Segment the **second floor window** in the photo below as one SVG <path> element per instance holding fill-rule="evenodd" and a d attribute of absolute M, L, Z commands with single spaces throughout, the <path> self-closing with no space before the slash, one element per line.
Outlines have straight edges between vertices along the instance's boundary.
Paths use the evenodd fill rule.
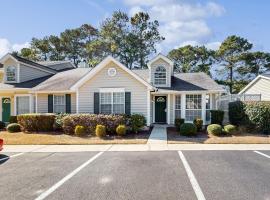
<path fill-rule="evenodd" d="M 166 71 L 165 67 L 161 66 L 158 66 L 155 71 L 154 76 L 154 84 L 157 85 L 166 85 Z"/>
<path fill-rule="evenodd" d="M 6 81 L 16 81 L 16 68 L 13 66 L 9 66 L 8 68 L 7 66 L 6 73 Z"/>

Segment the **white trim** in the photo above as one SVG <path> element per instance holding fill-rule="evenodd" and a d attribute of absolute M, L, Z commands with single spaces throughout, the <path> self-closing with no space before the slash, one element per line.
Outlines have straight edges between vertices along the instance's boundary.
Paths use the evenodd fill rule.
<path fill-rule="evenodd" d="M 270 77 L 266 77 L 262 75 L 257 76 L 254 80 L 253 80 L 245 87 L 237 94 L 242 94 L 254 84 L 260 79 L 263 78 L 269 80 L 270 80 Z"/>
<path fill-rule="evenodd" d="M 186 115 L 186 111 L 185 113 L 186 109 L 186 94 L 181 94 L 181 118 L 184 119 L 185 119 Z"/>
<path fill-rule="evenodd" d="M 79 91 L 77 88 L 76 93 L 76 112 L 78 115 L 79 111 Z"/>
<path fill-rule="evenodd" d="M 10 53 L 7 53 L 7 54 L 3 56 L 0 60 L 0 64 L 1 62 L 3 64 L 6 60 L 10 58 L 16 62 L 18 62 L 18 60 L 13 57 Z"/>
<path fill-rule="evenodd" d="M 15 115 L 16 117 L 17 113 L 17 97 L 21 97 L 28 96 L 29 98 L 29 113 L 31 113 L 31 106 L 32 108 L 31 104 L 32 100 L 31 102 L 31 96 L 33 95 L 29 94 L 15 94 L 14 97 L 14 104 L 13 115 Z"/>
<path fill-rule="evenodd" d="M 37 93 L 35 93 L 36 99 L 35 98 L 36 102 L 36 106 L 35 104 L 36 108 L 36 113 L 38 113 L 38 97 Z"/>
<path fill-rule="evenodd" d="M 173 124 L 175 120 L 175 114 L 176 108 L 175 110 L 175 105 L 176 101 L 175 103 L 176 96 L 177 95 L 173 94 L 173 110 L 172 108 L 173 112 Z"/>
<path fill-rule="evenodd" d="M 202 110 L 202 115 L 203 125 L 207 124 L 206 121 L 206 94 L 202 94 L 202 101 L 201 102 L 202 106 L 201 104 Z M 211 98 L 211 95 L 209 95 L 209 98 Z"/>
<path fill-rule="evenodd" d="M 169 96 L 164 94 L 165 95 L 155 95 L 154 93 L 153 98 L 153 103 L 154 101 L 153 110 L 153 123 L 159 123 L 154 120 L 156 120 L 155 117 L 155 103 L 156 105 L 155 97 L 157 96 L 161 96 L 166 97 L 166 100 L 167 102 L 168 100 L 167 96 Z M 166 113 L 166 124 L 168 120 L 167 119 L 168 119 L 167 116 L 167 111 Z M 167 110 L 167 106 L 168 106 L 166 101 L 166 111 Z"/>
<path fill-rule="evenodd" d="M 113 62 L 119 67 L 123 70 L 128 73 L 132 76 L 137 80 L 146 86 L 151 89 L 155 88 L 154 87 L 140 77 L 125 66 L 121 63 L 111 56 L 109 56 L 106 58 L 93 69 L 77 82 L 71 87 L 71 90 L 75 90 L 79 88 L 81 86 L 87 81 L 89 80 L 102 69 L 107 66 L 110 62 Z"/>
<path fill-rule="evenodd" d="M 207 94 L 216 93 L 225 92 L 222 90 L 213 90 L 197 91 L 180 91 L 170 90 L 162 91 L 162 88 L 160 92 L 159 89 L 156 91 L 151 93 L 154 94 L 158 95 L 163 94 L 165 94 L 163 95 L 168 94 Z"/>
<path fill-rule="evenodd" d="M 125 92 L 125 88 L 99 88 L 99 92 L 101 93 L 114 92 Z"/>
<path fill-rule="evenodd" d="M 167 109 L 166 107 L 167 113 L 167 124 L 170 124 L 170 102 L 171 98 L 169 97 L 172 95 L 168 94 L 167 97 Z"/>
<path fill-rule="evenodd" d="M 147 90 L 147 126 L 150 126 L 150 122 L 151 124 L 150 119 L 151 121 L 150 117 L 151 118 L 150 114 L 151 116 L 150 112 L 151 108 L 151 95 L 149 90 Z"/>
<path fill-rule="evenodd" d="M 12 104 L 11 106 L 12 101 L 12 97 L 10 96 L 2 96 L 0 97 L 1 101 L 0 112 L 0 114 L 1 112 L 0 117 L 1 122 L 3 118 L 2 119 L 3 115 L 2 107 L 3 105 L 3 98 L 9 98 L 10 100 L 10 114 L 12 114 Z"/>
<path fill-rule="evenodd" d="M 62 93 L 60 94 L 65 93 L 74 93 L 74 91 L 69 90 L 55 91 L 52 90 L 48 91 L 41 91 L 31 90 L 35 93 L 43 94 L 44 93 L 49 94 L 56 93 L 54 94 Z"/>
<path fill-rule="evenodd" d="M 161 54 L 159 54 L 156 56 L 151 60 L 147 63 L 147 66 L 150 68 L 153 63 L 159 59 L 163 59 L 165 61 L 170 65 L 173 66 L 173 64 L 174 64 L 172 60 L 171 60 L 165 56 Z"/>

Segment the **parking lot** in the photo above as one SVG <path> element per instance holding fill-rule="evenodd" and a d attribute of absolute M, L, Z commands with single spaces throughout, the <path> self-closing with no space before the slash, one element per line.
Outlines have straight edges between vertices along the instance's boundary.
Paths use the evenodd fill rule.
<path fill-rule="evenodd" d="M 50 152 L 34 153 L 2 153 L 0 156 L 0 195 L 1 199 L 96 199 L 102 200 L 111 199 L 119 200 L 123 199 L 148 199 L 146 200 L 168 199 L 172 200 L 177 199 L 191 200 L 196 199 L 246 199 L 266 200 L 270 198 L 270 151 L 164 151 L 116 152 L 94 152 L 54 153 Z"/>

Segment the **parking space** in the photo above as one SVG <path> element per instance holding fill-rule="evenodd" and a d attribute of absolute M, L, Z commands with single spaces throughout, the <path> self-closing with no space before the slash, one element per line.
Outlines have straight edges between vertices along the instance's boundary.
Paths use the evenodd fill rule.
<path fill-rule="evenodd" d="M 226 199 L 234 200 L 268 199 L 270 196 L 269 184 L 270 176 L 270 160 L 251 151 L 184 151 L 185 156 L 191 167 L 204 194 L 206 199 Z"/>
<path fill-rule="evenodd" d="M 124 199 L 168 199 L 172 200 L 177 199 L 198 199 L 195 194 L 195 190 L 188 175 L 186 169 L 177 151 L 166 151 L 154 152 L 144 151 L 142 152 L 105 152 L 102 154 L 95 152 L 61 153 L 27 153 L 10 159 L 0 164 L 0 196 L 4 196 L 6 200 L 13 199 L 35 199 L 46 193 L 45 199 L 115 199 L 119 200 Z M 269 183 L 270 177 L 270 159 L 252 151 L 182 151 L 183 154 L 206 200 L 207 199 L 266 199 L 270 197 Z M 265 154 L 270 155 L 270 151 L 258 151 Z M 14 153 L 3 153 L 6 155 L 14 155 Z"/>

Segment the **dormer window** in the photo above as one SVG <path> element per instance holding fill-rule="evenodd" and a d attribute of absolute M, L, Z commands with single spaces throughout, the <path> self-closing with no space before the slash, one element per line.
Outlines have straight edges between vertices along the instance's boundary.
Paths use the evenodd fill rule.
<path fill-rule="evenodd" d="M 8 66 L 6 70 L 6 81 L 11 82 L 17 81 L 16 80 L 16 67 L 12 66 Z"/>
<path fill-rule="evenodd" d="M 166 85 L 166 68 L 162 66 L 158 66 L 155 71 L 154 76 L 154 84 L 157 85 Z"/>

